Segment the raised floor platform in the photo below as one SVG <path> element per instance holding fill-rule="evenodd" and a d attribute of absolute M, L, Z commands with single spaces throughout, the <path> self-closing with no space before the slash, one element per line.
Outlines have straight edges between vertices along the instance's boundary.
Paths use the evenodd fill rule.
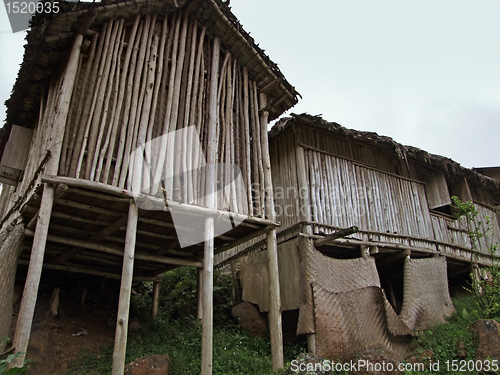
<path fill-rule="evenodd" d="M 189 233 L 190 228 L 189 223 L 190 218 L 194 221 L 202 217 L 213 216 L 216 220 L 230 224 L 230 230 L 214 238 L 215 253 L 223 252 L 276 228 L 279 224 L 265 219 L 247 216 L 226 211 L 212 210 L 203 207 L 176 203 L 156 197 L 142 195 L 136 196 L 130 191 L 96 182 L 57 176 L 42 176 L 43 183 L 27 203 L 22 211 L 26 228 L 25 233 L 24 248 L 19 261 L 19 265 L 28 265 L 33 242 L 34 230 L 39 211 L 43 187 L 47 183 L 57 185 L 56 195 L 51 217 L 44 260 L 44 268 L 94 275 L 117 279 L 121 277 L 127 220 L 130 200 L 135 198 L 139 208 L 139 213 L 135 251 L 134 280 L 153 280 L 157 275 L 179 266 L 192 266 L 201 268 L 204 248 L 202 243 L 181 247 L 175 227 Z M 175 225 L 172 215 L 173 209 L 184 217 L 184 227 L 179 228 L 178 219 Z"/>

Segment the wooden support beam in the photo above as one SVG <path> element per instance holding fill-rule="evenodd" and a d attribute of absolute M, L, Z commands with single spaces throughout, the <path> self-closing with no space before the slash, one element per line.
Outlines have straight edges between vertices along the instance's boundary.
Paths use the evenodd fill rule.
<path fill-rule="evenodd" d="M 89 242 L 98 242 L 110 235 L 114 233 L 127 221 L 127 217 L 121 217 L 111 225 L 105 228 L 98 233 L 94 235 L 87 240 Z M 77 254 L 82 251 L 82 248 L 76 247 L 59 257 L 54 260 L 54 263 L 63 263 L 74 257 Z"/>
<path fill-rule="evenodd" d="M 72 220 L 78 222 L 100 226 L 108 226 L 112 224 L 112 222 L 107 220 L 96 219 L 77 216 L 61 212 L 53 212 L 51 217 L 58 218 L 68 220 Z"/>
<path fill-rule="evenodd" d="M 222 246 L 215 249 L 215 254 L 218 254 L 229 250 L 254 238 L 267 233 L 276 228 L 274 225 L 270 225 L 263 228 L 256 232 L 253 232 L 245 236 L 241 237 L 241 238 L 230 243 Z"/>
<path fill-rule="evenodd" d="M 68 272 L 73 273 L 78 273 L 90 275 L 97 276 L 105 278 L 119 280 L 121 279 L 121 275 L 109 272 L 83 267 L 55 264 L 48 263 L 44 263 L 43 266 L 44 269 L 48 269 Z M 152 276 L 134 276 L 133 279 L 134 282 L 149 281 L 154 281 L 156 277 Z M 21 259 L 17 261 L 19 265 L 29 265 L 29 261 Z"/>
<path fill-rule="evenodd" d="M 69 186 L 78 187 L 125 197 L 150 200 L 156 206 L 163 207 L 165 212 L 169 212 L 171 207 L 184 211 L 183 213 L 195 216 L 218 216 L 227 218 L 229 220 L 233 218 L 238 221 L 242 221 L 241 225 L 250 227 L 254 224 L 261 226 L 274 225 L 279 227 L 279 223 L 266 219 L 244 215 L 233 212 L 220 210 L 170 201 L 165 201 L 164 199 L 153 196 L 140 194 L 134 196 L 132 191 L 115 187 L 98 182 L 60 176 L 42 175 L 42 182 L 57 184 L 63 183 Z M 113 212 L 118 213 L 117 211 L 108 210 L 108 214 Z M 164 208 L 165 203 L 169 206 Z"/>
<path fill-rule="evenodd" d="M 89 211 L 109 216 L 122 216 L 123 214 L 122 212 L 104 208 L 95 206 L 94 205 L 77 202 L 72 201 L 65 199 L 59 199 L 58 204 L 68 207 Z"/>
<path fill-rule="evenodd" d="M 123 375 L 124 373 L 126 347 L 127 339 L 129 315 L 130 300 L 133 272 L 137 222 L 138 218 L 138 208 L 134 201 L 130 201 L 125 247 L 124 251 L 121 283 L 115 339 L 113 359 L 112 375 Z"/>
<path fill-rule="evenodd" d="M 354 226 L 348 228 L 339 230 L 331 234 L 315 240 L 314 245 L 316 248 L 322 245 L 324 245 L 334 241 L 335 240 L 339 238 L 345 237 L 354 233 L 358 232 L 358 227 Z"/>
<path fill-rule="evenodd" d="M 267 251 L 269 260 L 268 267 L 270 292 L 270 310 L 268 315 L 271 340 L 271 352 L 273 369 L 284 368 L 284 359 L 283 348 L 281 304 L 279 274 L 276 229 L 274 228 L 267 233 Z M 260 115 L 259 124 L 261 132 L 261 139 L 264 175 L 265 207 L 265 213 L 267 220 L 275 221 L 274 197 L 271 170 L 267 129 L 269 112 L 263 110 Z M 260 109 L 265 108 L 267 104 L 266 94 L 260 93 Z"/>
<path fill-rule="evenodd" d="M 101 199 L 109 201 L 118 202 L 127 202 L 131 199 L 128 197 L 121 197 L 119 196 L 102 193 L 91 190 L 79 188 L 69 188 L 68 193 L 74 193 L 78 195 L 82 195 L 87 196 L 93 198 Z"/>
<path fill-rule="evenodd" d="M 119 256 L 123 256 L 124 254 L 120 248 L 114 246 L 88 242 L 87 241 L 53 235 L 47 235 L 47 241 L 80 247 L 98 251 Z M 191 260 L 166 257 L 142 253 L 135 253 L 135 259 L 156 263 L 169 264 L 180 266 L 202 267 L 202 262 Z M 25 236 L 35 236 L 33 231 L 25 230 Z"/>
<path fill-rule="evenodd" d="M 160 290 L 160 286 L 162 281 L 162 278 L 163 277 L 159 276 L 154 280 L 153 285 L 152 308 L 152 315 L 153 319 L 156 319 L 158 315 L 159 299 Z"/>
<path fill-rule="evenodd" d="M 57 204 L 58 200 L 64 197 L 68 192 L 68 186 L 64 184 L 60 184 L 56 186 L 54 201 L 53 205 Z M 31 220 L 25 227 L 27 229 L 33 230 L 35 228 L 38 218 L 40 211 L 39 209 L 38 211 Z"/>

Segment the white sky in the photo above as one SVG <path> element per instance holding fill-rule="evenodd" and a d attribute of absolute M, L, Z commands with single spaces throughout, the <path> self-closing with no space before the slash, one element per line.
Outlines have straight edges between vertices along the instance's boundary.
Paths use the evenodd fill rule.
<path fill-rule="evenodd" d="M 500 166 L 500 1 L 494 0 L 301 0 L 231 0 L 232 9 L 245 28 L 280 67 L 286 78 L 304 97 L 291 111 L 298 113 L 322 114 L 325 120 L 336 122 L 348 128 L 372 131 L 392 137 L 398 142 L 418 147 L 430 152 L 449 157 L 467 167 Z M 9 96 L 22 60 L 24 32 L 11 34 L 5 8 L 0 6 L 0 119 L 6 118 L 3 103 Z"/>

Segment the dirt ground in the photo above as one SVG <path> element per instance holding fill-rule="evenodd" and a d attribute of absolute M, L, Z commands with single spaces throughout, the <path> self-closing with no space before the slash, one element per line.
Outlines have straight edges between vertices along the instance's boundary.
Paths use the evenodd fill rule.
<path fill-rule="evenodd" d="M 112 282 L 101 281 L 99 285 L 84 279 L 59 278 L 49 277 L 42 277 L 42 281 L 39 291 L 28 349 L 26 358 L 33 360 L 30 364 L 29 375 L 53 375 L 66 373 L 82 351 L 99 352 L 103 346 L 113 345 L 114 339 L 116 312 L 118 292 L 116 285 Z M 23 284 L 19 283 L 16 287 L 16 296 L 10 338 L 14 337 L 15 327 L 20 306 Z M 58 316 L 52 316 L 50 308 L 52 295 L 56 287 L 60 289 L 59 294 Z M 85 294 L 84 302 L 82 307 L 82 298 Z"/>

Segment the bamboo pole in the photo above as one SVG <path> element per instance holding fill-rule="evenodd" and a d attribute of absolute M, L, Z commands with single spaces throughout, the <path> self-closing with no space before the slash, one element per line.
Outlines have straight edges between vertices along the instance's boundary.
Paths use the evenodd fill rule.
<path fill-rule="evenodd" d="M 81 130 L 78 126 L 81 120 L 84 108 L 85 99 L 87 96 L 87 91 L 90 87 L 90 82 L 87 78 L 90 74 L 95 55 L 98 42 L 98 32 L 92 36 L 91 47 L 86 65 L 85 71 L 83 75 L 83 84 L 81 96 L 76 114 L 75 124 L 69 145 L 68 153 L 66 161 L 65 170 L 65 175 L 70 176 L 70 171 L 71 161 L 75 152 L 75 147 L 78 136 L 82 129 Z"/>
<path fill-rule="evenodd" d="M 101 83 L 104 72 L 104 68 L 106 64 L 106 60 L 108 56 L 108 50 L 109 40 L 112 30 L 112 24 L 113 20 L 110 19 L 109 22 L 104 25 L 100 38 L 100 43 L 98 49 L 98 59 L 96 59 L 96 63 L 94 71 L 94 79 L 92 83 L 93 88 L 89 96 L 89 101 L 86 106 L 85 115 L 85 122 L 81 125 L 84 130 L 82 140 L 78 142 L 81 146 L 76 165 L 76 172 L 75 176 L 79 177 L 81 172 L 86 150 L 88 150 L 88 139 L 92 130 L 92 125 L 97 116 L 96 107 L 98 104 L 99 91 L 103 89 Z M 87 152 L 87 156 L 91 153 Z M 85 177 L 85 172 L 83 172 L 83 173 Z"/>
<path fill-rule="evenodd" d="M 94 105 L 91 111 L 91 120 L 88 139 L 87 140 L 87 156 L 85 172 L 85 178 L 90 180 L 90 172 L 93 156 L 96 149 L 97 134 L 98 134 L 101 116 L 104 106 L 106 105 L 105 94 L 107 88 L 114 47 L 113 43 L 117 33 L 119 25 L 119 23 L 111 19 L 108 22 L 108 28 L 105 39 L 103 58 L 105 63 L 101 63 L 100 72 L 99 72 L 97 89 L 94 93 Z"/>
<path fill-rule="evenodd" d="M 148 185 L 150 187 L 149 192 L 155 194 L 152 190 L 153 187 L 151 185 L 153 177 L 152 174 L 154 173 L 152 161 L 152 156 L 155 155 L 157 150 L 153 150 L 151 144 L 153 137 L 155 125 L 155 119 L 157 116 L 158 101 L 159 91 L 163 78 L 165 46 L 168 34 L 168 18 L 166 15 L 163 21 L 161 35 L 160 44 L 158 53 L 155 84 L 150 115 L 146 141 L 146 155 L 150 155 L 146 161 L 147 169 L 143 174 L 143 178 L 144 184 L 143 188 L 145 192 Z"/>
<path fill-rule="evenodd" d="M 139 131 L 137 137 L 137 144 L 135 150 L 135 159 L 133 162 L 133 170 L 130 171 L 129 178 L 132 177 L 136 184 L 132 186 L 132 190 L 136 193 L 142 192 L 142 180 L 144 160 L 144 154 L 146 146 L 147 133 L 151 110 L 151 105 L 153 94 L 158 46 L 158 38 L 155 34 L 151 48 L 152 49 L 150 60 L 148 64 L 148 73 L 144 80 L 147 80 L 146 91 L 144 97 L 144 106 L 139 124 Z"/>
<path fill-rule="evenodd" d="M 197 185 L 198 190 L 197 199 L 197 205 L 204 205 L 205 196 L 204 191 L 205 186 L 203 182 L 206 174 L 201 168 L 205 158 L 205 153 L 206 147 L 204 147 L 205 143 L 205 138 L 204 134 L 205 130 L 205 119 L 207 111 L 205 109 L 206 107 L 207 97 L 205 89 L 205 81 L 207 81 L 207 88 L 209 78 L 205 77 L 204 60 L 204 40 L 200 41 L 201 51 L 200 84 L 197 114 L 197 122 L 196 126 L 200 140 L 200 146 L 202 147 L 197 148 L 197 165 L 201 173 L 198 174 Z M 204 27 L 203 31 L 205 31 Z"/>
<path fill-rule="evenodd" d="M 62 149 L 59 170 L 59 174 L 66 175 L 66 163 L 67 155 L 69 151 L 69 145 L 73 130 L 75 127 L 74 122 L 75 113 L 77 109 L 76 104 L 71 106 L 68 115 L 68 119 L 67 124 L 64 135 L 64 139 Z M 73 92 L 71 96 L 74 102 L 77 101 L 81 102 L 78 97 L 78 88 L 79 82 L 78 78 L 80 77 L 82 63 L 83 59 L 83 55 L 81 53 L 79 57 L 78 67 L 76 73 L 75 83 L 73 87 Z"/>
<path fill-rule="evenodd" d="M 251 81 L 251 86 L 253 93 L 254 107 L 254 123 L 256 131 L 254 135 L 256 137 L 257 155 L 258 168 L 259 180 L 259 194 L 261 211 L 260 214 L 263 219 L 267 215 L 264 211 L 266 206 L 265 199 L 265 190 L 266 186 L 265 179 L 265 175 L 263 163 L 263 152 L 262 133 L 263 131 L 259 123 L 259 97 L 257 93 L 257 86 L 255 81 Z M 264 131 L 265 135 L 267 139 L 267 127 Z"/>
<path fill-rule="evenodd" d="M 46 241 L 54 197 L 55 188 L 51 185 L 46 185 L 43 193 L 39 217 L 37 224 L 26 282 L 22 300 L 13 344 L 16 353 L 26 353 L 28 344 L 42 269 Z M 65 127 L 69 109 L 69 104 L 75 83 L 80 51 L 83 39 L 83 35 L 79 34 L 75 38 L 73 45 L 62 80 L 57 106 L 59 110 L 55 115 L 50 147 L 51 157 L 44 168 L 51 173 L 57 173 L 58 169 Z M 10 367 L 22 367 L 26 354 L 20 354 L 10 365 Z"/>
<path fill-rule="evenodd" d="M 119 52 L 122 46 L 121 37 L 124 22 L 123 17 L 117 24 L 116 22 L 111 39 L 113 45 L 109 51 L 111 58 L 111 65 L 108 79 L 106 83 L 107 87 L 103 97 L 105 97 L 103 106 L 101 119 L 96 128 L 97 138 L 95 141 L 95 154 L 93 155 L 89 153 L 87 156 L 87 167 L 89 167 L 90 172 L 89 179 L 94 180 L 96 174 L 96 170 L 100 154 L 105 152 L 105 147 L 101 148 L 102 139 L 106 130 L 110 131 L 112 125 L 109 120 L 108 115 L 109 107 L 111 100 L 112 91 L 118 81 L 114 79 L 115 74 L 117 71 L 116 66 L 120 57 Z M 99 180 L 98 176 L 95 180 Z"/>
<path fill-rule="evenodd" d="M 194 107 L 196 103 L 195 95 L 196 87 L 194 86 L 195 76 L 196 49 L 197 41 L 197 22 L 193 20 L 192 32 L 190 56 L 189 63 L 188 78 L 185 109 L 184 123 L 183 128 L 186 129 L 192 124 L 190 122 L 192 115 L 191 107 Z M 190 203 L 194 202 L 194 187 L 192 183 L 193 179 L 193 131 L 189 134 L 185 134 L 183 138 L 184 144 L 184 151 L 186 155 L 184 170 L 183 188 L 185 201 L 183 202 Z"/>
<path fill-rule="evenodd" d="M 130 152 L 138 151 L 137 149 L 139 142 L 139 134 L 142 124 L 143 112 L 147 110 L 147 115 L 144 120 L 145 122 L 144 138 L 144 144 L 147 136 L 148 125 L 153 90 L 154 86 L 154 72 L 151 80 L 150 81 L 148 71 L 150 64 L 151 54 L 155 52 L 155 65 L 156 63 L 156 56 L 158 45 L 158 40 L 156 43 L 156 51 L 153 51 L 153 38 L 158 36 L 155 34 L 156 18 L 156 14 L 153 14 L 151 18 L 148 35 L 145 42 L 147 46 L 144 60 L 143 69 L 141 76 L 141 84 L 137 110 L 134 122 L 134 131 L 131 144 Z M 130 160 L 128 174 L 129 178 L 134 172 L 134 160 Z M 146 100 L 146 95 L 150 95 L 150 99 Z M 130 177 L 127 183 L 130 184 Z M 131 187 L 127 185 L 129 189 Z"/>
<path fill-rule="evenodd" d="M 297 168 L 297 178 L 299 190 L 300 206 L 299 213 L 300 221 L 311 221 L 311 206 L 310 193 L 309 186 L 306 173 L 304 149 L 295 141 L 295 149 Z M 306 233 L 312 233 L 310 226 L 308 225 L 306 228 Z M 296 137 L 300 138 L 300 130 L 296 133 Z M 311 187 L 312 188 L 316 187 L 314 182 Z M 304 196 L 303 192 L 308 192 Z"/>
<path fill-rule="evenodd" d="M 120 177 L 118 182 L 118 186 L 124 188 L 126 179 L 130 169 L 133 169 L 133 165 L 131 165 L 130 156 L 131 151 L 132 151 L 138 130 L 139 124 L 138 124 L 142 107 L 142 99 L 145 91 L 140 89 L 142 83 L 143 83 L 142 88 L 144 88 L 146 79 L 141 79 L 144 74 L 143 69 L 145 66 L 146 54 L 150 49 L 150 45 L 148 42 L 150 34 L 151 19 L 151 15 L 146 15 L 144 22 L 143 32 L 141 36 L 140 47 L 136 72 L 134 82 L 128 131 L 122 162 Z"/>
<path fill-rule="evenodd" d="M 176 130 L 179 112 L 180 97 L 184 63 L 186 52 L 186 43 L 189 19 L 189 15 L 186 11 L 182 17 L 182 24 L 178 49 L 177 61 L 173 86 L 173 91 L 169 124 L 169 128 L 168 132 L 172 133 Z M 175 167 L 179 165 L 179 163 L 175 164 L 176 157 L 176 150 L 179 150 L 182 141 L 181 136 L 182 132 L 175 132 L 175 137 L 170 137 L 169 140 L 173 140 L 174 144 L 168 146 L 167 149 L 165 174 L 169 181 L 167 188 L 167 193 L 169 188 L 171 189 L 172 199 L 176 201 L 180 201 L 180 191 L 175 191 L 174 178 L 171 178 L 174 174 Z"/>
<path fill-rule="evenodd" d="M 267 235 L 267 249 L 269 261 L 268 266 L 270 293 L 270 300 L 269 323 L 271 338 L 271 350 L 273 369 L 284 368 L 283 344 L 282 331 L 280 289 L 277 246 L 276 229 L 272 229 Z M 274 200 L 273 189 L 271 175 L 271 163 L 269 153 L 269 149 L 267 132 L 268 116 L 268 112 L 262 109 L 266 107 L 267 103 L 267 99 L 265 94 L 260 94 L 260 106 L 261 110 L 260 123 L 260 127 L 262 150 L 264 179 L 265 183 L 266 201 L 266 218 L 275 221 Z"/>
<path fill-rule="evenodd" d="M 203 310 L 202 333 L 202 346 L 201 375 L 212 375 L 212 359 L 213 355 L 212 351 L 213 337 L 213 271 L 214 249 L 214 218 L 211 216 L 206 219 L 205 226 L 204 241 L 205 239 L 203 270 Z M 207 155 L 208 170 L 207 171 L 206 188 L 207 198 L 206 202 L 208 207 L 214 209 L 217 205 L 215 192 L 216 186 L 215 162 L 217 163 L 218 156 L 217 116 L 218 107 L 217 98 L 217 93 L 220 47 L 220 39 L 216 36 L 213 41 L 213 45 L 210 92 Z"/>
<path fill-rule="evenodd" d="M 123 266 L 118 311 L 113 358 L 113 362 L 112 375 L 124 375 L 125 356 L 127 339 L 130 299 L 133 271 L 135 247 L 138 213 L 138 209 L 134 201 L 130 200 L 125 246 L 123 260 Z"/>
<path fill-rule="evenodd" d="M 165 116 L 163 126 L 162 134 L 164 135 L 169 133 L 171 126 L 171 116 L 174 93 L 175 73 L 177 69 L 177 52 L 179 48 L 179 40 L 180 28 L 182 17 L 179 12 L 176 19 L 173 40 L 171 64 L 168 87 L 168 92 L 166 102 Z M 161 179 L 162 175 L 165 170 L 167 162 L 165 163 L 167 151 L 175 146 L 170 142 L 168 137 L 162 137 L 158 154 L 159 156 L 156 167 L 152 185 L 157 186 Z M 168 200 L 172 199 L 172 190 L 173 186 L 170 175 L 166 175 L 165 194 Z M 164 65 L 168 68 L 168 63 Z"/>
<path fill-rule="evenodd" d="M 86 136 L 87 123 L 87 119 L 90 113 L 91 105 L 97 76 L 98 72 L 100 59 L 102 54 L 102 50 L 104 45 L 104 34 L 108 25 L 105 22 L 102 27 L 101 34 L 95 34 L 93 36 L 91 55 L 89 59 L 86 75 L 87 77 L 90 72 L 90 78 L 86 87 L 84 105 L 82 105 L 82 111 L 78 118 L 77 134 L 75 138 L 74 148 L 69 167 L 68 175 L 74 177 L 78 177 L 80 154 L 85 148 L 83 141 Z M 90 71 L 89 67 L 91 65 L 92 70 Z M 99 39 L 99 35 L 103 36 Z"/>
<path fill-rule="evenodd" d="M 135 42 L 131 54 L 129 72 L 126 85 L 125 101 L 122 118 L 120 125 L 121 131 L 119 140 L 114 172 L 111 184 L 114 186 L 118 186 L 122 162 L 126 143 L 127 135 L 131 126 L 130 119 L 130 114 L 132 102 L 134 80 L 137 68 L 137 57 L 139 50 L 139 46 L 141 42 L 141 38 L 144 28 L 144 22 L 140 22 L 138 28 L 137 34 L 135 38 Z M 137 17 L 136 22 L 139 21 Z"/>
<path fill-rule="evenodd" d="M 198 178 L 201 171 L 200 169 L 201 165 L 201 152 L 202 152 L 200 136 L 201 121 L 196 121 L 197 113 L 200 120 L 202 115 L 198 113 L 199 109 L 203 101 L 203 84 L 204 78 L 202 66 L 203 62 L 202 59 L 206 29 L 204 26 L 201 33 L 197 50 L 197 54 L 196 58 L 193 88 L 193 103 L 191 107 L 191 111 L 189 125 L 196 125 L 197 134 L 198 138 L 190 140 L 190 145 L 195 146 L 194 150 L 192 171 L 191 176 L 191 189 L 193 189 L 192 203 L 200 204 L 198 195 L 200 190 L 200 186 Z"/>
<path fill-rule="evenodd" d="M 248 215 L 253 216 L 254 212 L 253 208 L 252 187 L 252 168 L 251 161 L 250 136 L 249 104 L 248 79 L 248 71 L 245 66 L 243 69 L 243 109 L 244 131 L 245 138 L 244 147 L 245 150 L 244 155 L 246 166 L 245 170 L 246 172 L 246 176 L 245 180 L 247 183 L 246 190 L 247 188 L 248 210 Z"/>
<path fill-rule="evenodd" d="M 133 44 L 133 40 L 129 42 L 124 59 L 126 63 L 122 70 L 122 60 L 121 58 L 125 42 L 126 28 L 123 28 L 123 34 L 120 38 L 120 45 L 118 53 L 117 70 L 117 77 L 114 81 L 114 90 L 112 111 L 109 120 L 109 125 L 107 135 L 103 146 L 99 156 L 95 180 L 100 181 L 107 182 L 115 145 L 115 141 L 120 114 L 123 101 L 124 86 L 126 74 L 128 67 L 128 62 L 130 58 L 130 54 Z M 129 39 L 134 39 L 138 23 L 137 18 L 132 27 L 131 34 Z M 106 160 L 104 175 L 101 179 L 104 160 Z"/>

